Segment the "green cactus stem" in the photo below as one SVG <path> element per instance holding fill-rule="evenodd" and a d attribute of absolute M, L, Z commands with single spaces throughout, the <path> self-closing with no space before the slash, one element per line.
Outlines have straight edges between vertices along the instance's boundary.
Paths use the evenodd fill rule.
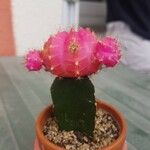
<path fill-rule="evenodd" d="M 95 100 L 94 91 L 95 93 L 94 87 L 92 83 L 88 77 L 85 77 L 81 79 L 71 78 L 63 78 L 61 79 L 57 77 L 54 81 L 51 87 L 51 93 L 54 106 L 54 114 L 58 122 L 58 123 L 60 130 L 71 131 L 71 130 L 76 131 L 78 131 L 88 136 L 93 136 L 93 132 L 95 125 L 95 115 L 96 111 Z"/>

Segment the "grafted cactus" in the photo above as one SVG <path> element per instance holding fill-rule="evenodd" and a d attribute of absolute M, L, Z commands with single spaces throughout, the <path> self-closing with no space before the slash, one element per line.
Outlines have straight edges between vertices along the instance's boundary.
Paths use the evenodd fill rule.
<path fill-rule="evenodd" d="M 59 128 L 62 130 L 71 131 L 69 130 L 79 131 L 89 136 L 93 136 L 94 124 L 95 112 L 96 110 L 94 92 L 94 87 L 88 76 L 92 74 L 97 72 L 104 65 L 107 67 L 111 67 L 115 66 L 118 62 L 120 58 L 120 53 L 118 41 L 115 39 L 110 37 L 106 37 L 101 40 L 97 40 L 93 32 L 88 29 L 81 28 L 77 31 L 71 29 L 68 33 L 67 31 L 59 32 L 55 35 L 50 37 L 43 47 L 42 51 L 37 51 L 33 50 L 28 53 L 26 57 L 26 66 L 29 71 L 38 71 L 43 67 L 47 71 L 57 76 L 53 83 L 51 87 L 51 93 L 54 106 L 54 114 L 58 122 Z"/>

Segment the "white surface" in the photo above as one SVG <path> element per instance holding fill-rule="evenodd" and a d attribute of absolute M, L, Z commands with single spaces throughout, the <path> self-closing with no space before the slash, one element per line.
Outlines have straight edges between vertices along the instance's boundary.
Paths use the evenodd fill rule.
<path fill-rule="evenodd" d="M 139 36 L 132 31 L 128 25 L 120 21 L 115 21 L 117 22 L 112 22 L 108 24 L 107 25 L 107 33 L 108 35 L 112 35 L 119 39 L 119 40 L 121 44 L 121 49 L 123 53 L 122 56 L 122 63 L 123 63 L 129 67 L 139 72 L 144 73 L 150 75 L 150 40 L 145 39 Z"/>
<path fill-rule="evenodd" d="M 59 28 L 61 24 L 62 4 L 62 0 L 12 0 L 13 21 L 13 26 L 16 44 L 17 51 L 17 55 L 24 55 L 29 48 L 41 48 L 43 44 L 43 43 L 48 37 L 51 33 L 56 32 Z"/>

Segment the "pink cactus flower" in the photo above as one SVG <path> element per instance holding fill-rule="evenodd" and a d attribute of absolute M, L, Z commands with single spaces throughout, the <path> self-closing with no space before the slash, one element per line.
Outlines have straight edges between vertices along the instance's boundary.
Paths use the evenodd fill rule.
<path fill-rule="evenodd" d="M 63 31 L 64 32 L 59 32 L 55 35 L 50 37 L 46 43 L 45 44 L 42 53 L 43 65 L 45 66 L 45 70 L 49 71 L 54 74 L 61 77 L 81 77 L 90 75 L 96 72 L 100 69 L 101 64 L 99 60 L 95 57 L 96 47 L 97 41 L 95 36 L 94 33 L 87 29 L 80 28 L 77 32 L 73 29 L 72 28 L 69 32 Z"/>
<path fill-rule="evenodd" d="M 26 65 L 25 63 L 27 69 L 30 71 L 37 71 L 41 69 L 42 67 L 42 62 L 43 62 L 40 55 L 42 55 L 40 53 L 42 52 L 35 50 L 30 50 L 26 56 L 26 63 L 25 61 Z"/>
<path fill-rule="evenodd" d="M 106 37 L 104 38 L 100 41 L 97 43 L 97 49 L 96 56 L 99 60 L 103 64 L 107 67 L 114 67 L 119 61 L 121 57 L 121 53 L 119 49 L 119 44 L 117 40 L 115 38 L 111 37 Z"/>

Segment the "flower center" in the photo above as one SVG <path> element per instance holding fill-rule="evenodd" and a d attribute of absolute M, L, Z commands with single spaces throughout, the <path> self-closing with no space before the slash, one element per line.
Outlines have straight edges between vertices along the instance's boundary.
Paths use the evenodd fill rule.
<path fill-rule="evenodd" d="M 70 43 L 69 47 L 69 51 L 74 54 L 77 50 L 78 52 L 79 46 L 77 43 L 73 42 L 71 43 Z"/>

